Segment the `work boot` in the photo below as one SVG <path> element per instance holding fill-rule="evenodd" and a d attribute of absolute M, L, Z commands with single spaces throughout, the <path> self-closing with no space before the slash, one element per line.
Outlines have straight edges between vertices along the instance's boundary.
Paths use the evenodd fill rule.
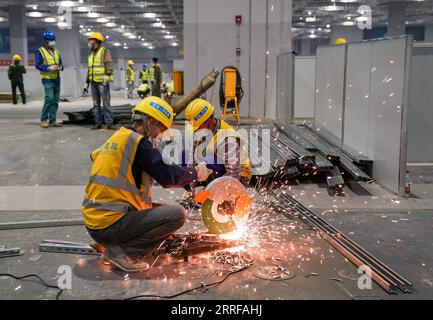
<path fill-rule="evenodd" d="M 97 130 L 102 129 L 102 124 L 96 124 L 90 128 L 93 130 Z"/>
<path fill-rule="evenodd" d="M 118 129 L 117 126 L 116 126 L 112 124 L 108 124 L 106 127 L 107 130 L 117 130 Z"/>
<path fill-rule="evenodd" d="M 104 253 L 105 249 L 105 246 L 101 245 L 103 244 L 98 243 L 95 241 L 91 241 L 89 244 L 89 246 L 96 250 L 99 253 Z"/>
<path fill-rule="evenodd" d="M 118 246 L 111 246 L 107 247 L 102 255 L 102 258 L 123 271 L 128 272 L 137 272 L 146 271 L 150 269 L 150 267 L 148 263 L 142 260 L 138 259 L 134 259 L 125 254 L 123 250 Z"/>
<path fill-rule="evenodd" d="M 56 122 L 52 123 L 50 123 L 49 126 L 52 127 L 62 127 L 64 126 L 60 123 Z"/>
<path fill-rule="evenodd" d="M 41 121 L 41 126 L 44 128 L 48 128 L 49 126 L 48 122 L 46 121 Z"/>

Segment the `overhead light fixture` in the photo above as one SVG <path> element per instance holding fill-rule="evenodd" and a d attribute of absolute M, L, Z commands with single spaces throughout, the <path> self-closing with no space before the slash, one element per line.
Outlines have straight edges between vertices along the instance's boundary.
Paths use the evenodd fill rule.
<path fill-rule="evenodd" d="M 7 21 L 7 19 L 3 17 L 0 17 L 0 22 Z"/>
<path fill-rule="evenodd" d="M 122 30 L 125 26 L 123 25 L 121 25 Z"/>
<path fill-rule="evenodd" d="M 135 39 L 138 37 L 132 34 L 127 37 L 130 39 Z"/>
<path fill-rule="evenodd" d="M 117 47 L 122 45 L 118 42 L 116 42 L 112 44 L 114 45 L 112 46 L 116 46 Z"/>
<path fill-rule="evenodd" d="M 330 28 L 330 24 L 328 24 L 327 23 L 326 28 Z"/>
<path fill-rule="evenodd" d="M 340 24 L 343 26 L 353 26 L 355 23 L 352 21 L 345 21 Z"/>
<path fill-rule="evenodd" d="M 172 35 L 164 35 L 163 38 L 168 39 L 173 39 L 176 38 Z"/>
<path fill-rule="evenodd" d="M 123 46 L 123 49 L 128 49 L 130 47 L 126 46 Z"/>
<path fill-rule="evenodd" d="M 314 34 L 316 32 L 314 30 L 310 30 L 310 34 Z"/>
<path fill-rule="evenodd" d="M 178 43 L 174 42 L 170 44 L 175 47 L 179 45 Z"/>
<path fill-rule="evenodd" d="M 37 7 L 37 5 L 33 5 L 32 8 L 33 10 L 37 10 L 38 5 Z"/>
<path fill-rule="evenodd" d="M 43 13 L 38 11 L 34 11 L 27 13 L 27 16 L 35 18 L 38 18 L 43 17 Z"/>
<path fill-rule="evenodd" d="M 322 28 L 320 27 L 319 26 L 318 31 L 322 31 Z"/>
<path fill-rule="evenodd" d="M 93 32 L 89 31 L 85 33 L 86 36 L 90 36 Z"/>
<path fill-rule="evenodd" d="M 100 14 L 95 12 L 88 12 L 88 17 L 92 18 L 96 18 L 100 17 Z"/>
<path fill-rule="evenodd" d="M 338 7 L 335 5 L 328 5 L 330 6 L 325 6 L 318 8 L 323 10 L 326 11 L 337 11 L 342 9 L 342 7 Z"/>
<path fill-rule="evenodd" d="M 117 25 L 113 22 L 109 22 L 104 25 L 107 27 L 114 27 Z"/>
<path fill-rule="evenodd" d="M 162 27 L 162 23 L 160 22 L 156 22 L 158 23 L 152 23 L 151 26 L 154 27 Z"/>
<path fill-rule="evenodd" d="M 310 11 L 308 11 L 308 15 L 311 15 L 313 13 Z"/>
<path fill-rule="evenodd" d="M 61 21 L 60 20 L 57 24 L 58 27 L 61 28 L 66 28 L 68 25 L 68 23 Z"/>
<path fill-rule="evenodd" d="M 77 5 L 78 3 L 74 1 L 60 1 L 59 4 L 60 7 L 72 7 Z"/>
<path fill-rule="evenodd" d="M 106 35 L 106 39 L 109 39 L 109 35 Z"/>
<path fill-rule="evenodd" d="M 143 41 L 142 46 L 146 46 L 144 47 L 150 46 L 150 43 L 146 42 L 144 42 Z"/>
<path fill-rule="evenodd" d="M 155 48 L 153 46 L 149 46 L 148 49 L 153 50 Z"/>
<path fill-rule="evenodd" d="M 316 17 L 306 17 L 306 22 L 316 22 Z"/>
<path fill-rule="evenodd" d="M 144 13 L 143 16 L 145 18 L 156 18 L 157 14 L 156 16 L 156 13 L 152 13 L 150 12 L 148 13 Z"/>
<path fill-rule="evenodd" d="M 80 12 L 89 12 L 90 10 L 90 8 L 89 7 L 81 6 L 79 7 L 77 7 L 73 10 Z"/>
<path fill-rule="evenodd" d="M 351 20 L 351 16 L 347 16 L 347 18 L 346 16 L 347 20 Z"/>
<path fill-rule="evenodd" d="M 100 23 L 107 23 L 109 20 L 107 18 L 101 17 L 103 18 L 98 18 L 96 21 Z"/>
<path fill-rule="evenodd" d="M 84 26 L 83 25 L 79 25 L 79 27 L 81 30 Z"/>
<path fill-rule="evenodd" d="M 314 34 L 310 34 L 309 36 L 308 34 L 308 38 L 309 38 L 313 39 L 318 37 L 318 36 Z"/>
<path fill-rule="evenodd" d="M 369 18 L 368 17 L 360 16 L 361 17 L 356 17 L 355 20 L 359 22 L 362 22 L 369 21 Z"/>
<path fill-rule="evenodd" d="M 56 18 L 52 17 L 48 17 L 44 19 L 45 22 L 50 23 L 54 23 L 58 20 Z"/>

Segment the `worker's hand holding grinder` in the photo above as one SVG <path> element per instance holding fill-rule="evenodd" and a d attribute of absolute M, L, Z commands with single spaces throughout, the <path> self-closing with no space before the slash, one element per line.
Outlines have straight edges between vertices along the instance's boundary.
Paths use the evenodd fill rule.
<path fill-rule="evenodd" d="M 205 181 L 213 171 L 212 170 L 207 168 L 205 162 L 202 162 L 195 166 L 195 167 L 197 174 L 197 181 L 202 182 L 200 181 Z"/>

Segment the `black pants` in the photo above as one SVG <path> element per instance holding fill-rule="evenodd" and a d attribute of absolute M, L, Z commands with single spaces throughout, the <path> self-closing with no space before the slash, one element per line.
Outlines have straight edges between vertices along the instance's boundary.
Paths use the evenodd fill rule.
<path fill-rule="evenodd" d="M 21 100 L 24 105 L 26 102 L 26 97 L 24 89 L 24 83 L 22 82 L 11 82 L 12 90 L 12 94 L 13 104 L 17 104 L 17 96 L 16 92 L 17 86 L 19 90 L 21 95 Z"/>
<path fill-rule="evenodd" d="M 177 230 L 182 227 L 185 221 L 185 211 L 183 207 L 177 206 L 161 205 L 142 211 L 135 211 L 127 213 L 124 217 L 106 229 L 100 230 L 94 230 L 88 229 L 89 235 L 97 242 L 106 246 L 117 245 L 129 256 L 139 258 L 152 252 L 167 238 Z"/>

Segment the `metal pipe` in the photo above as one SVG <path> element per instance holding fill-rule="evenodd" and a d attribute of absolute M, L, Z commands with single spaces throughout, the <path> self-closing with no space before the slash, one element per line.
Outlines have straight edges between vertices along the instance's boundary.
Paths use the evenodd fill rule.
<path fill-rule="evenodd" d="M 8 230 L 20 229 L 39 228 L 56 227 L 73 226 L 80 226 L 85 224 L 82 218 L 78 218 L 76 219 L 69 219 L 47 220 L 36 220 L 32 221 L 12 222 L 0 223 L 0 230 Z"/>

